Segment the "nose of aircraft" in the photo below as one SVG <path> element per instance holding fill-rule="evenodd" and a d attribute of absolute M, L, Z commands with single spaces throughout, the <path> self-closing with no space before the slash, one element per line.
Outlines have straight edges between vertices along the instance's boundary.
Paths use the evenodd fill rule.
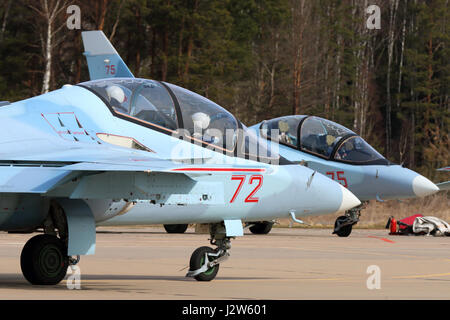
<path fill-rule="evenodd" d="M 412 170 L 398 165 L 389 166 L 377 168 L 375 178 L 373 178 L 373 173 L 368 174 L 369 179 L 354 192 L 361 199 L 372 199 L 375 195 L 383 200 L 404 199 L 420 197 L 424 197 L 435 193 L 439 191 L 439 188 L 432 182 L 423 176 Z"/>
<path fill-rule="evenodd" d="M 300 216 L 305 215 L 311 215 L 332 214 L 348 210 L 361 204 L 360 200 L 349 190 L 333 180 L 323 175 L 308 168 L 296 165 L 297 166 L 282 166 L 291 179 L 291 185 L 284 201 L 280 197 L 276 200 L 285 204 L 290 204 Z"/>
<path fill-rule="evenodd" d="M 342 212 L 350 209 L 360 205 L 361 201 L 351 192 L 346 188 L 341 185 L 340 186 L 342 193 L 342 199 L 341 204 L 337 212 Z"/>
<path fill-rule="evenodd" d="M 413 179 L 412 185 L 414 194 L 418 197 L 424 197 L 435 193 L 439 191 L 439 188 L 432 182 L 423 176 L 419 175 Z"/>

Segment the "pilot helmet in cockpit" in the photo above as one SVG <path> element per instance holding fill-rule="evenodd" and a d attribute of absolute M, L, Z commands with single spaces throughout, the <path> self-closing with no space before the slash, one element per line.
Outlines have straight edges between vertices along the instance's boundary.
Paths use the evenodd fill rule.
<path fill-rule="evenodd" d="M 126 112 L 128 110 L 120 110 L 125 108 L 121 105 L 125 102 L 126 98 L 125 93 L 123 89 L 116 85 L 109 85 L 105 90 L 110 104 L 115 110 L 120 111 L 124 111 Z"/>

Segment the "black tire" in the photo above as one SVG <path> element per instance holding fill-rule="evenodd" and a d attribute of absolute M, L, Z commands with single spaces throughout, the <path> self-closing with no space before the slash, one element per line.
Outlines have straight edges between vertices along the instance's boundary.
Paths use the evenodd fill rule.
<path fill-rule="evenodd" d="M 337 232 L 332 232 L 336 234 L 340 237 L 347 237 L 351 234 L 352 230 L 352 225 L 342 226 Z M 348 220 L 348 217 L 344 216 L 341 216 L 336 219 L 334 227 L 335 227 L 335 231 L 338 224 L 341 224 Z"/>
<path fill-rule="evenodd" d="M 33 285 L 55 285 L 62 281 L 66 275 L 69 264 L 69 258 L 67 255 L 67 247 L 60 239 L 55 236 L 48 235 L 42 234 L 44 235 L 38 235 L 30 239 L 25 245 L 22 251 L 20 260 L 22 272 L 25 278 Z"/>
<path fill-rule="evenodd" d="M 165 224 L 164 227 L 167 233 L 177 233 L 181 234 L 185 232 L 187 230 L 188 226 L 188 224 Z"/>
<path fill-rule="evenodd" d="M 204 263 L 205 253 L 213 253 L 216 251 L 211 248 L 206 246 L 204 246 L 196 249 L 192 254 L 190 260 L 190 271 L 194 271 L 200 268 Z M 198 275 L 194 277 L 197 281 L 209 281 L 213 280 L 216 276 L 219 270 L 219 266 L 218 264 L 213 267 L 209 269 L 205 272 Z M 210 257 L 210 261 L 214 260 Z"/>
<path fill-rule="evenodd" d="M 273 224 L 273 222 L 265 221 L 261 222 L 258 222 L 252 225 L 249 229 L 253 234 L 267 234 L 271 231 Z"/>

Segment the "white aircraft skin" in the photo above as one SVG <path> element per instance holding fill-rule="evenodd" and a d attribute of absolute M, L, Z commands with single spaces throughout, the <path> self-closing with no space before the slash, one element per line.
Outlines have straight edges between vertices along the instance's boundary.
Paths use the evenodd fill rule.
<path fill-rule="evenodd" d="M 182 223 L 200 222 L 211 223 L 211 233 L 217 250 L 202 247 L 195 251 L 191 260 L 189 275 L 199 280 L 212 280 L 217 273 L 219 265 L 229 254 L 230 239 L 243 234 L 242 221 L 250 219 L 264 220 L 281 217 L 334 213 L 347 210 L 360 204 L 359 200 L 349 191 L 337 183 L 306 167 L 294 164 L 274 165 L 238 157 L 229 152 L 224 154 L 205 147 L 205 143 L 195 144 L 192 138 L 182 140 L 165 133 L 163 129 L 132 114 L 128 115 L 115 110 L 99 92 L 110 86 L 126 85 L 147 90 L 157 89 L 169 96 L 168 84 L 142 79 L 111 79 L 67 86 L 49 93 L 0 107 L 0 219 L 0 231 L 32 231 L 43 229 L 46 234 L 34 237 L 26 244 L 21 257 L 21 265 L 25 278 L 34 284 L 55 284 L 63 279 L 68 265 L 76 262 L 68 256 L 93 254 L 95 250 L 95 225 L 127 210 L 134 201 L 151 201 L 154 206 L 197 207 L 201 210 L 174 214 L 167 220 Z M 238 127 L 239 123 L 232 115 L 215 104 L 214 113 L 226 117 Z M 204 98 L 176 86 L 170 86 L 171 90 L 181 90 L 194 100 Z M 48 255 L 38 255 L 47 245 L 60 248 Z M 145 109 L 144 98 L 132 102 Z M 50 259 L 43 263 L 35 263 L 36 254 L 43 259 Z M 42 265 L 53 265 L 52 270 L 43 269 Z M 124 142 L 133 142 L 125 148 Z M 96 86 L 102 87 L 96 94 Z"/>

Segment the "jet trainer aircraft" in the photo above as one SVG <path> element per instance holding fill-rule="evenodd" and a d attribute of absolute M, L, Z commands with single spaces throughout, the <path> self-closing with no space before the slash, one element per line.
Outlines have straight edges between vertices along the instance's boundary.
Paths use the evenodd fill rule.
<path fill-rule="evenodd" d="M 291 217 L 345 211 L 361 203 L 347 188 L 310 169 L 290 162 L 271 152 L 231 114 L 210 100 L 180 87 L 160 81 L 131 78 L 111 78 L 85 82 L 75 85 L 65 85 L 60 89 L 22 101 L 0 104 L 0 231 L 23 232 L 44 232 L 28 240 L 22 251 L 20 261 L 24 277 L 32 284 L 57 284 L 63 279 L 69 265 L 78 263 L 80 255 L 94 254 L 96 238 L 95 228 L 98 223 L 125 212 L 137 201 L 147 201 L 156 206 L 203 206 L 208 209 L 184 213 L 181 222 L 205 222 L 210 224 L 211 244 L 218 248 L 200 247 L 191 256 L 188 275 L 200 281 L 212 280 L 217 274 L 220 265 L 228 256 L 232 238 L 243 235 L 242 219 L 268 220 L 280 217 Z M 103 60 L 111 72 L 122 73 L 124 69 L 114 67 Z M 105 49 L 99 44 L 97 54 Z"/>
<path fill-rule="evenodd" d="M 300 115 L 294 115 L 277 118 L 262 122 L 251 127 L 258 135 L 272 143 L 279 144 L 279 152 L 281 156 L 295 163 L 301 163 L 319 172 L 340 183 L 354 193 L 363 203 L 372 200 L 382 201 L 386 200 L 422 197 L 436 193 L 440 190 L 434 183 L 417 173 L 400 165 L 396 165 L 385 158 L 358 135 L 345 127 L 329 120 L 314 116 Z M 334 234 L 345 237 L 350 235 L 353 225 L 359 221 L 360 212 L 363 208 L 364 204 L 350 210 L 336 219 Z"/>
<path fill-rule="evenodd" d="M 382 201 L 390 199 L 398 199 L 429 195 L 437 191 L 437 187 L 430 181 L 424 177 L 410 170 L 391 163 L 353 132 L 338 124 L 321 118 L 308 116 L 287 116 L 259 123 L 250 129 L 263 138 L 271 143 L 275 142 L 280 144 L 280 153 L 286 158 L 296 163 L 302 163 L 338 182 L 351 190 L 362 201 L 375 200 Z M 134 77 L 116 51 L 101 31 L 83 32 L 83 38 L 91 79 L 99 79 L 111 76 L 111 69 L 119 69 L 117 76 Z M 193 213 L 205 210 L 202 206 L 191 206 L 187 208 L 175 208 L 168 206 L 157 210 L 144 201 L 139 201 L 127 215 L 121 215 L 104 222 L 105 225 L 127 225 L 163 223 L 168 233 L 183 233 L 187 228 L 187 224 L 176 223 L 182 221 L 177 217 L 185 212 Z M 363 206 L 348 211 L 345 215 L 337 218 L 334 232 L 340 236 L 349 236 L 352 230 L 352 226 L 359 221 L 360 212 Z M 258 234 L 265 234 L 271 231 L 273 221 L 254 221 L 246 219 L 246 223 L 252 232 Z M 104 48 L 101 53 L 96 49 L 101 43 Z M 442 184 L 441 189 L 448 187 L 448 184 Z M 111 61 L 117 67 L 108 66 Z M 98 52 L 94 56 L 91 52 Z"/>

